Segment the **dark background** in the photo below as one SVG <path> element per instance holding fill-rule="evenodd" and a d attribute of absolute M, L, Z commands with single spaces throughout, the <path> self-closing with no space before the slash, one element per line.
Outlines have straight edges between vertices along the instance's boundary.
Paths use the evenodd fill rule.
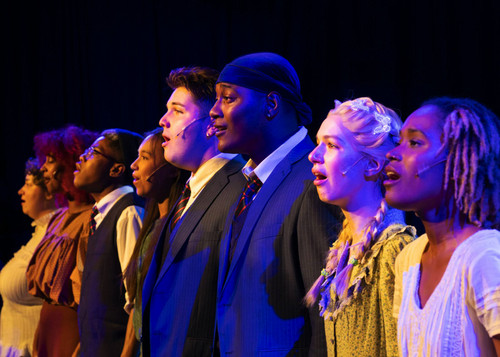
<path fill-rule="evenodd" d="M 162 115 L 170 92 L 164 80 L 171 69 L 186 65 L 205 65 L 220 69 L 235 57 L 252 52 L 271 51 L 285 56 L 295 67 L 301 79 L 305 100 L 313 109 L 314 121 L 309 128 L 313 136 L 336 98 L 342 100 L 366 95 L 392 108 L 405 117 L 427 98 L 440 95 L 467 96 L 482 102 L 498 114 L 500 110 L 500 44 L 500 1 L 427 0 L 369 1 L 287 1 L 283 0 L 233 1 L 185 0 L 174 1 L 144 0 L 96 0 L 16 1 L 1 4 L 2 96 L 0 183 L 1 188 L 0 260 L 4 262 L 28 239 L 31 229 L 28 218 L 22 214 L 17 191 L 24 182 L 24 161 L 32 154 L 33 134 L 72 123 L 95 130 L 117 127 L 143 132 L 154 128 Z"/>

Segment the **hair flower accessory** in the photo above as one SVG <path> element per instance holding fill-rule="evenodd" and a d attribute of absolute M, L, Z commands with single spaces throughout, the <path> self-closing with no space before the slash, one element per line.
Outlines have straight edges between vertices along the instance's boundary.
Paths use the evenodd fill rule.
<path fill-rule="evenodd" d="M 350 106 L 352 110 L 359 111 L 361 110 L 366 112 L 370 112 L 370 108 L 366 105 L 366 100 L 358 98 L 358 99 L 353 100 Z"/>
<path fill-rule="evenodd" d="M 387 115 L 378 113 L 375 109 L 373 112 L 375 118 L 379 123 L 379 125 L 375 127 L 372 132 L 373 134 L 386 133 L 390 132 L 391 128 L 390 126 L 391 122 L 391 118 Z M 366 106 L 366 99 L 359 98 L 352 101 L 350 105 L 350 108 L 355 111 L 363 111 L 367 113 L 371 113 L 370 107 Z"/>
<path fill-rule="evenodd" d="M 373 133 L 373 134 L 386 133 L 390 132 L 391 128 L 390 126 L 391 122 L 391 118 L 387 115 L 377 113 L 376 111 L 374 114 L 375 119 L 380 123 L 377 127 L 374 128 Z"/>
<path fill-rule="evenodd" d="M 351 258 L 348 263 L 349 264 L 353 264 L 351 265 L 355 266 L 359 264 L 359 260 L 355 258 Z"/>
<path fill-rule="evenodd" d="M 321 274 L 323 277 L 328 278 L 331 274 L 332 276 L 332 273 L 325 269 L 322 269 Z"/>

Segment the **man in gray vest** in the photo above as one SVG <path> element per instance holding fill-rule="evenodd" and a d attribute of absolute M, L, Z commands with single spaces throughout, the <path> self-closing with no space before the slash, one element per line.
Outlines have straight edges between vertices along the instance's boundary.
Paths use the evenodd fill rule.
<path fill-rule="evenodd" d="M 135 160 L 142 137 L 138 134 L 123 129 L 111 129 L 105 131 L 80 157 L 75 173 L 74 183 L 76 187 L 90 193 L 96 202 L 92 210 L 88 242 L 80 242 L 77 263 L 79 270 L 83 270 L 81 277 L 81 292 L 78 319 L 80 334 L 80 350 L 82 356 L 119 356 L 122 350 L 128 318 L 126 311 L 128 303 L 125 285 L 122 281 L 122 274 L 133 251 L 138 234 L 142 225 L 143 206 L 130 184 L 132 179 L 130 165 Z"/>

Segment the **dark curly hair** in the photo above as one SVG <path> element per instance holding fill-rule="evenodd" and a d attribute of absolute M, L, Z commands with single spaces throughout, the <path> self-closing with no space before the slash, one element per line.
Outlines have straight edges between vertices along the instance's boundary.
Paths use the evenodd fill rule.
<path fill-rule="evenodd" d="M 37 134 L 34 138 L 34 149 L 36 157 L 40 163 L 44 163 L 47 156 L 52 156 L 62 167 L 62 177 L 61 182 L 64 193 L 63 195 L 59 194 L 55 194 L 56 204 L 60 206 L 64 205 L 66 200 L 74 200 L 82 202 L 91 202 L 92 200 L 88 193 L 78 189 L 73 184 L 75 165 L 81 155 L 94 141 L 98 137 L 98 133 L 94 132 L 73 125 L 69 125 L 63 128 Z"/>
<path fill-rule="evenodd" d="M 46 187 L 43 176 L 43 172 L 41 170 L 41 165 L 39 164 L 39 160 L 35 158 L 30 158 L 26 161 L 25 168 L 25 176 L 27 175 L 31 175 L 33 179 L 33 183 L 38 186 L 42 188 L 45 192 L 47 190 Z"/>

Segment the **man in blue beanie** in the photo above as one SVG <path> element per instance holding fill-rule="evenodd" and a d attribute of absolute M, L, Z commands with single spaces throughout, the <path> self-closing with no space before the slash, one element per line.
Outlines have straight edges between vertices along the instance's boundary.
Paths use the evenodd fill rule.
<path fill-rule="evenodd" d="M 236 355 L 255 356 L 268 352 L 274 355 L 315 356 L 326 355 L 324 324 L 316 309 L 307 309 L 301 301 L 321 270 L 329 244 L 335 239 L 339 220 L 339 211 L 320 201 L 313 183 L 312 165 L 306 156 L 315 148 L 304 127 L 312 121 L 311 111 L 301 96 L 299 79 L 294 69 L 286 59 L 273 53 L 255 53 L 238 58 L 226 66 L 221 73 L 216 86 L 217 100 L 211 111 L 212 126 L 206 135 L 217 135 L 219 151 L 246 154 L 250 159 L 242 170 L 249 183 L 240 199 L 234 206 L 225 228 L 225 234 L 221 245 L 217 309 L 217 336 L 221 355 L 232 353 Z"/>

